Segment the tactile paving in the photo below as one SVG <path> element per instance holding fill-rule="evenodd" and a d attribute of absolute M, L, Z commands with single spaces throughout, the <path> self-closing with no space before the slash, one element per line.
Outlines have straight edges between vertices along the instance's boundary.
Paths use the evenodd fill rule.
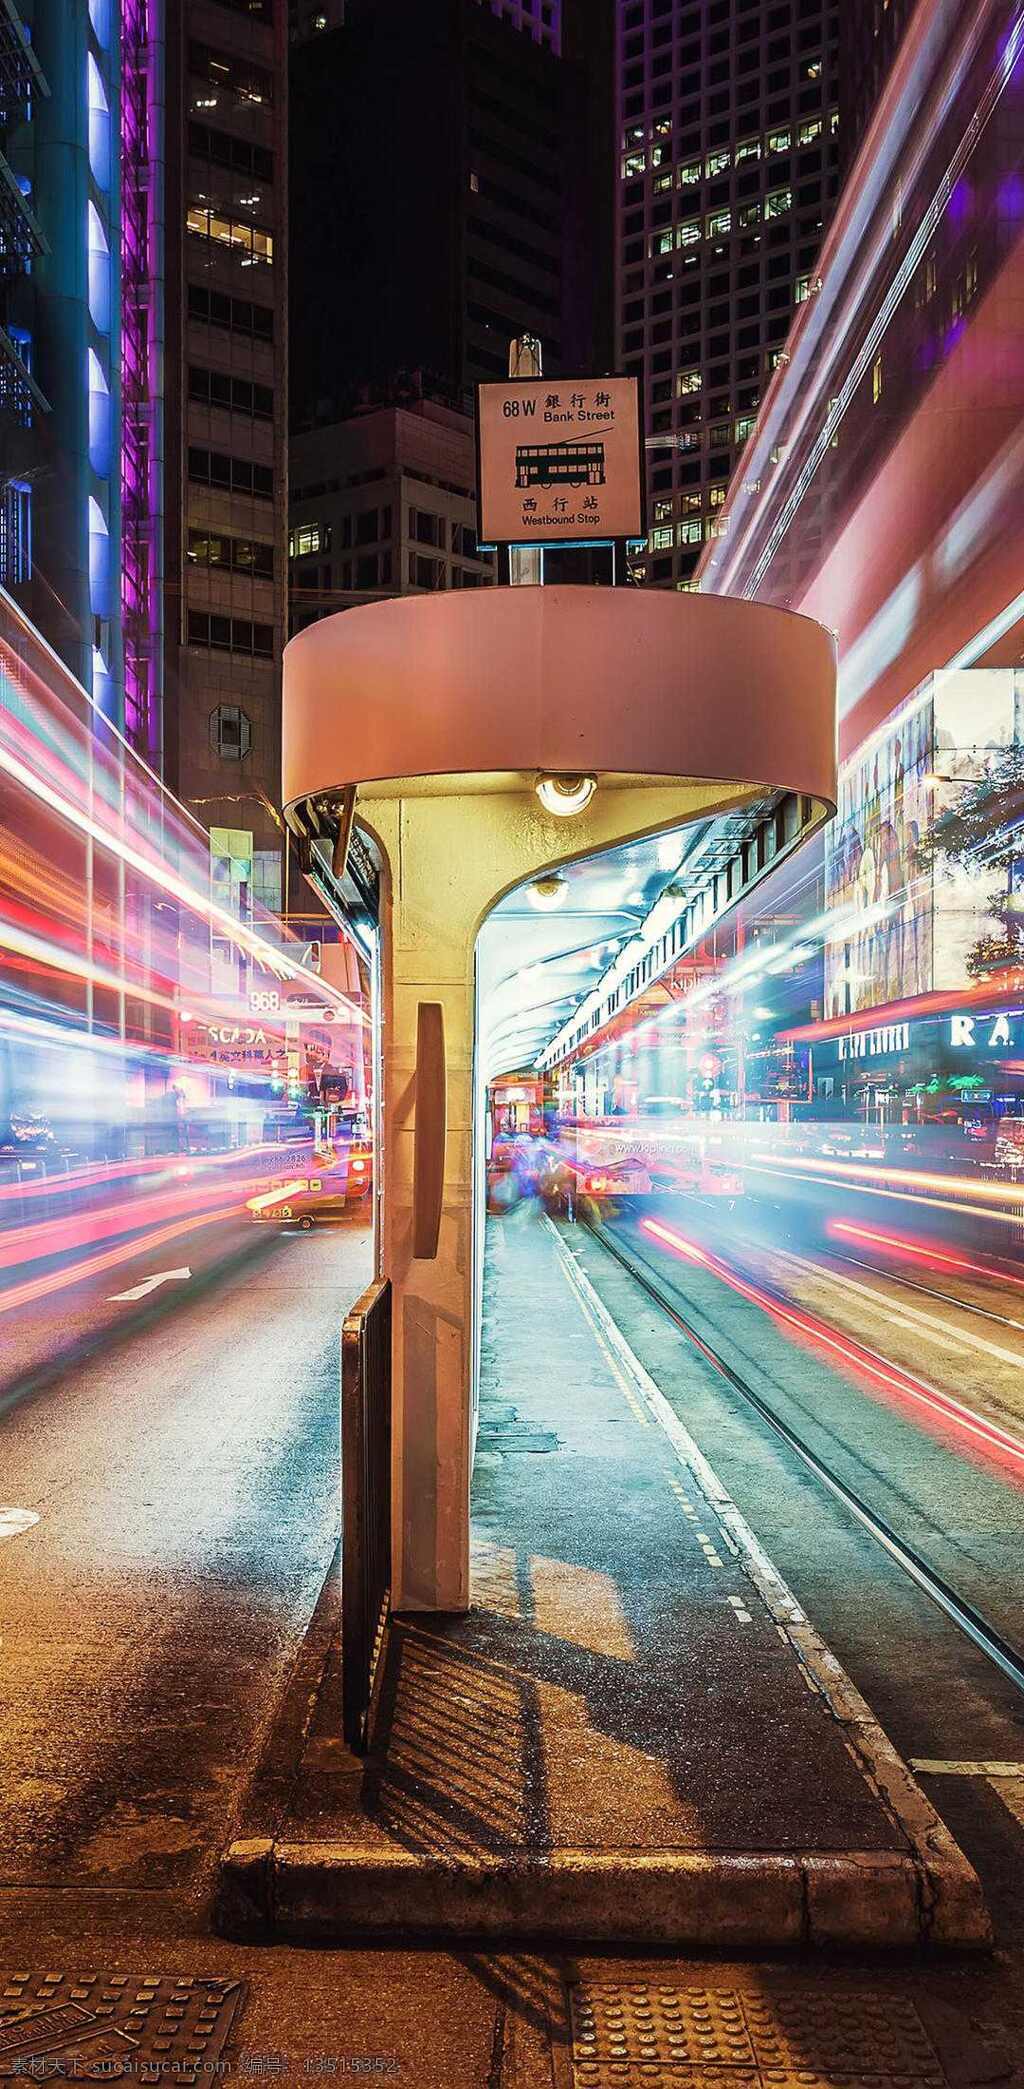
<path fill-rule="evenodd" d="M 173 2073 L 174 2081 L 189 2084 L 211 2074 L 227 2040 L 245 1994 L 243 1982 L 98 1973 L 0 1974 L 0 2078 L 106 2080 L 128 2077 L 133 2081 L 158 2083 Z"/>
<path fill-rule="evenodd" d="M 913 2003 L 890 1993 L 845 1994 L 795 1983 L 774 1983 L 756 1992 L 678 1986 L 659 1981 L 619 1983 L 580 1983 L 569 1988 L 574 2089 L 721 2089 L 947 2089 L 948 2078 Z"/>

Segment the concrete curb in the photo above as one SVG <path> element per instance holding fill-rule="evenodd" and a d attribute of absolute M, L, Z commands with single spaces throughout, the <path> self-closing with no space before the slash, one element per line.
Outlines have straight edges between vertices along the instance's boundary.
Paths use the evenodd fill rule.
<path fill-rule="evenodd" d="M 527 1855 L 500 1860 L 402 1850 L 262 1841 L 234 1843 L 222 1857 L 216 1923 L 220 1933 L 239 1940 L 338 1941 L 358 1936 L 559 1940 L 579 1944 L 666 1945 L 695 1950 L 767 1950 L 803 1947 L 913 1948 L 935 1937 L 920 1891 L 919 1868 L 912 1857 L 856 1852 L 829 1855 L 561 1849 L 544 1858 Z M 954 1922 L 943 1943 L 979 1944 L 971 1924 Z"/>

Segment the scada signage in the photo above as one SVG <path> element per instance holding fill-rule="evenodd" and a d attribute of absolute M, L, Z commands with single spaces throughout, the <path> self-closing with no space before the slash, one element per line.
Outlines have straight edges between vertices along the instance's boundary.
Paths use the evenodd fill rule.
<path fill-rule="evenodd" d="M 523 379 L 479 385 L 477 389 L 478 500 L 480 542 L 490 544 L 574 544 L 638 538 L 644 534 L 638 385 L 633 377 L 592 379 Z"/>

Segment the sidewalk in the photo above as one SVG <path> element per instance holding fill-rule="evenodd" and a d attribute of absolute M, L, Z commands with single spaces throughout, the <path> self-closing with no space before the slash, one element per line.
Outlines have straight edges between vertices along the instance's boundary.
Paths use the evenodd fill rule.
<path fill-rule="evenodd" d="M 684 1431 L 687 1384 L 708 1367 L 681 1343 L 668 1404 L 616 1332 L 571 1253 L 572 1228 L 561 1234 L 529 1205 L 489 1229 L 480 1432 L 473 1495 L 473 1605 L 467 1617 L 396 1620 L 375 1748 L 364 1764 L 347 1755 L 338 1737 L 338 1637 L 328 1603 L 319 1621 L 326 1658 L 297 1773 L 271 1819 L 251 1820 L 222 1865 L 220 1923 L 229 1933 L 313 1937 L 387 1933 L 548 1937 L 762 1949 L 801 1943 L 883 1945 L 984 1943 L 987 1925 L 977 1879 L 844 1675 L 815 1635 Z"/>

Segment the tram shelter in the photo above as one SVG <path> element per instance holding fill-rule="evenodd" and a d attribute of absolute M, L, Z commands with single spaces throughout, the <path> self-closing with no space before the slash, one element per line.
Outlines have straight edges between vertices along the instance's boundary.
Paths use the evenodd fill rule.
<path fill-rule="evenodd" d="M 606 926 L 600 901 L 585 922 L 531 906 L 566 870 L 698 822 L 720 842 L 710 905 L 723 907 L 813 832 L 833 808 L 836 770 L 835 651 L 831 635 L 805 617 L 746 601 L 636 590 L 560 586 L 398 599 L 320 620 L 289 643 L 284 666 L 284 804 L 314 885 L 339 907 L 353 833 L 378 871 L 378 1270 L 390 1283 L 392 1420 L 390 1604 L 395 1611 L 461 1612 L 469 1605 L 470 1482 L 474 1452 L 484 1205 L 482 1126 L 486 1082 L 524 1062 L 551 1027 L 516 987 L 533 963 L 571 1004 L 573 948 L 591 949 Z M 581 800 L 568 817 L 548 807 L 560 797 Z"/>

